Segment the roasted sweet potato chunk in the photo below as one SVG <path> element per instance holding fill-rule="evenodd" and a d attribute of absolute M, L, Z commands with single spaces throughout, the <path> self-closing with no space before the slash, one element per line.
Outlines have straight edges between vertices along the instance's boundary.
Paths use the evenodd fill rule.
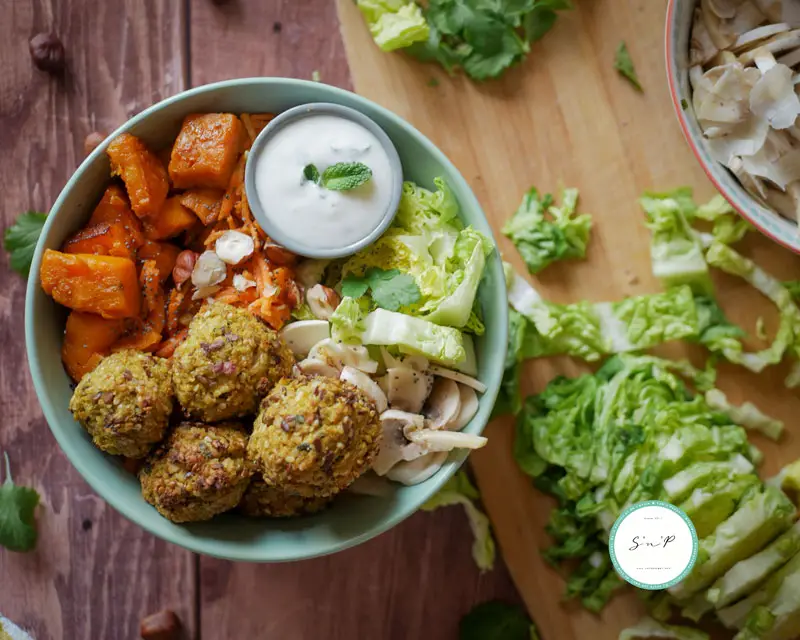
<path fill-rule="evenodd" d="M 92 313 L 72 311 L 67 320 L 64 341 L 62 348 L 62 360 L 68 373 L 74 380 L 78 381 L 97 366 L 103 357 L 108 354 L 112 345 L 117 341 L 124 331 L 125 323 L 124 319 L 106 319 Z"/>
<path fill-rule="evenodd" d="M 161 342 L 166 319 L 166 297 L 161 284 L 159 270 L 155 260 L 149 260 L 144 262 L 140 273 L 139 280 L 142 293 L 142 307 L 143 319 L 137 319 L 132 322 L 130 331 L 112 347 L 113 351 L 132 349 L 143 351 L 154 351 Z"/>
<path fill-rule="evenodd" d="M 217 189 L 194 189 L 184 193 L 180 197 L 180 202 L 189 209 L 207 226 L 212 224 L 216 221 L 220 211 L 224 191 Z"/>
<path fill-rule="evenodd" d="M 172 272 L 181 249 L 171 243 L 146 240 L 140 248 L 138 252 L 138 258 L 141 267 L 145 261 L 154 260 L 162 283 L 166 281 Z"/>
<path fill-rule="evenodd" d="M 210 113 L 208 114 L 191 114 L 185 118 L 172 150 L 168 170 L 174 187 L 179 189 L 202 188 L 226 189 L 243 146 L 244 129 L 237 115 L 226 113 Z"/>
<path fill-rule="evenodd" d="M 143 142 L 131 134 L 123 133 L 110 142 L 107 153 L 111 161 L 112 174 L 120 176 L 125 184 L 132 209 L 140 219 L 155 215 L 161 210 L 169 190 L 169 184 L 167 172 L 160 160 Z"/>
<path fill-rule="evenodd" d="M 91 226 L 103 223 L 114 224 L 120 224 L 125 229 L 129 236 L 129 246 L 134 250 L 138 249 L 142 244 L 144 240 L 142 224 L 133 213 L 123 188 L 117 185 L 111 185 L 105 192 L 100 202 L 93 212 L 87 226 Z"/>
<path fill-rule="evenodd" d="M 133 244 L 130 236 L 124 227 L 120 224 L 99 223 L 85 228 L 64 243 L 62 249 L 65 253 L 76 254 L 84 254 L 107 255 L 134 258 L 136 254 L 136 248 Z"/>
<path fill-rule="evenodd" d="M 179 196 L 173 196 L 166 201 L 158 214 L 144 221 L 145 236 L 151 240 L 162 240 L 173 237 L 190 228 L 197 222 L 197 217 L 188 209 L 181 204 Z"/>
<path fill-rule="evenodd" d="M 41 266 L 40 277 L 43 290 L 57 302 L 76 311 L 95 313 L 105 318 L 125 318 L 138 316 L 140 309 L 140 290 L 135 263 L 128 258 L 82 254 L 68 254 L 48 249 L 45 253 Z"/>

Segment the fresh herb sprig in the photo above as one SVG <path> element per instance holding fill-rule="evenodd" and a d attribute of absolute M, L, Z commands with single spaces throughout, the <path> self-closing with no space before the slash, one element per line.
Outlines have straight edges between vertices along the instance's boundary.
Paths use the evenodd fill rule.
<path fill-rule="evenodd" d="M 360 298 L 370 292 L 372 299 L 378 307 L 391 311 L 396 311 L 401 308 L 414 304 L 420 300 L 421 293 L 413 277 L 407 274 L 402 273 L 397 269 L 385 270 L 378 268 L 369 268 L 362 277 L 351 275 L 346 276 L 342 283 L 342 295 L 356 299 Z"/>
<path fill-rule="evenodd" d="M 305 179 L 316 183 L 325 189 L 339 191 L 352 190 L 368 182 L 372 176 L 372 170 L 364 164 L 359 162 L 346 163 L 342 162 L 329 166 L 322 172 L 313 164 L 309 164 L 304 167 L 303 174 Z"/>
<path fill-rule="evenodd" d="M 5 480 L 0 486 L 0 545 L 12 551 L 19 552 L 31 551 L 35 546 L 37 539 L 37 531 L 35 526 L 34 511 L 40 500 L 39 494 L 33 489 L 25 486 L 18 486 L 13 483 L 8 456 L 4 453 L 5 463 Z"/>
<path fill-rule="evenodd" d="M 615 56 L 614 67 L 620 75 L 627 79 L 634 88 L 640 92 L 644 91 L 640 83 L 631 57 L 625 42 L 621 41 L 616 51 Z"/>
<path fill-rule="evenodd" d="M 24 277 L 28 277 L 35 248 L 46 219 L 46 214 L 33 211 L 29 211 L 20 215 L 14 223 L 4 231 L 4 247 L 10 255 L 10 265 L 12 269 Z"/>

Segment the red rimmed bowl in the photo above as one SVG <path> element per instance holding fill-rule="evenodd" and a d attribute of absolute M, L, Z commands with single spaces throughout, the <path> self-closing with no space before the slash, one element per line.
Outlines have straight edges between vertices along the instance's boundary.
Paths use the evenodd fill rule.
<path fill-rule="evenodd" d="M 797 224 L 788 220 L 764 205 L 746 191 L 731 172 L 713 158 L 694 113 L 692 106 L 692 94 L 688 76 L 689 68 L 689 53 L 693 12 L 697 4 L 696 0 L 668 0 L 666 23 L 665 46 L 668 82 L 674 109 L 686 140 L 704 170 L 717 189 L 739 213 L 765 235 L 796 253 L 800 253 L 800 235 Z"/>

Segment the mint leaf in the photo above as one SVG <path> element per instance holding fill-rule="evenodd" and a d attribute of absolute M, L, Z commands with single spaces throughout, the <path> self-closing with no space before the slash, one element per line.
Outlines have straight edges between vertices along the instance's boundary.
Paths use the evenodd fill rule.
<path fill-rule="evenodd" d="M 320 179 L 320 174 L 318 168 L 313 164 L 309 164 L 304 167 L 303 174 L 306 180 L 318 183 Z"/>
<path fill-rule="evenodd" d="M 352 275 L 347 275 L 342 282 L 342 296 L 357 299 L 366 294 L 369 288 L 369 284 L 365 279 Z"/>
<path fill-rule="evenodd" d="M 321 186 L 327 189 L 340 191 L 345 190 L 350 190 L 358 187 L 370 180 L 372 176 L 372 170 L 361 162 L 354 162 L 352 163 L 337 163 L 325 169 L 321 176 Z"/>
<path fill-rule="evenodd" d="M 12 226 L 6 228 L 4 236 L 4 247 L 10 255 L 10 267 L 24 277 L 28 277 L 35 248 L 46 218 L 47 214 L 29 211 L 20 215 Z"/>
<path fill-rule="evenodd" d="M 639 82 L 630 54 L 624 41 L 621 41 L 616 51 L 614 64 L 614 68 L 636 88 L 639 92 L 643 92 L 643 89 Z"/>
<path fill-rule="evenodd" d="M 419 301 L 421 294 L 414 278 L 395 269 L 385 271 L 378 268 L 372 268 L 367 271 L 365 276 L 371 290 L 372 299 L 378 307 L 391 311 L 396 311 L 403 307 L 411 305 Z"/>
<path fill-rule="evenodd" d="M 37 539 L 37 532 L 35 527 L 34 512 L 39 502 L 39 494 L 32 488 L 21 486 L 16 486 L 12 480 L 9 461 L 6 453 L 5 458 L 6 477 L 5 481 L 0 487 L 0 544 L 11 551 L 20 552 L 30 551 L 35 547 Z"/>
<path fill-rule="evenodd" d="M 459 627 L 459 640 L 530 640 L 539 636 L 525 611 L 519 606 L 495 600 L 478 604 L 462 618 Z"/>

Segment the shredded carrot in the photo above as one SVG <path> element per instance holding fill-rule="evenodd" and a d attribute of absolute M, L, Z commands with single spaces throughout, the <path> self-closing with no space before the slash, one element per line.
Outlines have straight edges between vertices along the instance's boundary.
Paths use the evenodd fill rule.
<path fill-rule="evenodd" d="M 167 309 L 167 314 L 166 325 L 167 335 L 172 336 L 179 330 L 179 322 L 182 311 L 183 304 L 186 297 L 184 288 L 175 287 L 170 291 Z"/>
<path fill-rule="evenodd" d="M 275 118 L 275 114 L 267 113 L 262 113 L 258 114 L 248 114 L 250 120 L 254 128 L 256 136 L 266 127 L 269 122 Z"/>
<path fill-rule="evenodd" d="M 177 348 L 185 339 L 188 334 L 188 329 L 184 328 L 166 340 L 157 345 L 155 353 L 156 356 L 164 358 L 171 358 Z"/>
<path fill-rule="evenodd" d="M 244 113 L 241 115 L 241 119 L 249 138 L 249 143 L 247 146 L 248 149 L 252 144 L 256 137 L 256 133 L 251 120 L 250 114 Z"/>

